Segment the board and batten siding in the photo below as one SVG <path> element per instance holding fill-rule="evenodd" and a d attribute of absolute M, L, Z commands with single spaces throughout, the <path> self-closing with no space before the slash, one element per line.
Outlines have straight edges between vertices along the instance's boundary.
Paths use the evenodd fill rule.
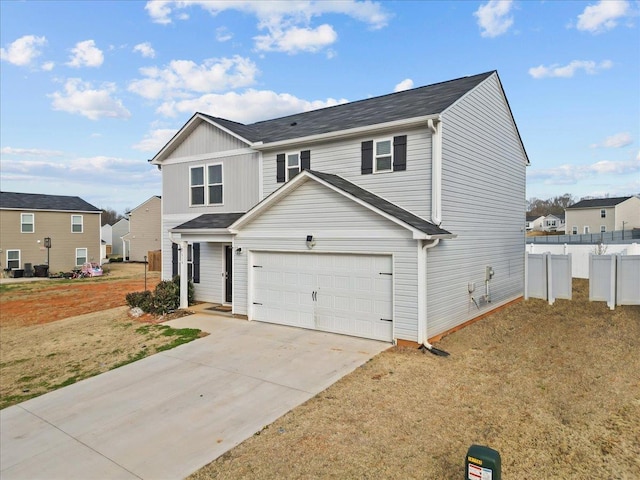
<path fill-rule="evenodd" d="M 443 241 L 427 253 L 427 312 L 429 337 L 439 334 L 500 305 L 523 295 L 524 287 L 525 156 L 496 76 L 492 76 L 442 114 L 443 142 L 442 191 L 442 228 L 457 234 L 457 238 Z M 485 292 L 485 268 L 490 265 L 495 273 L 490 283 L 491 304 L 483 304 L 479 299 Z M 470 283 L 475 283 L 475 290 L 471 295 L 468 290 Z M 472 297 L 478 301 L 480 309 L 473 303 Z"/>
<path fill-rule="evenodd" d="M 184 162 L 163 165 L 163 185 L 164 215 L 178 214 L 188 212 L 194 217 L 206 213 L 225 213 L 246 212 L 259 201 L 259 170 L 258 153 L 253 154 L 244 154 L 222 158 L 202 159 L 196 161 Z M 218 205 L 190 206 L 190 167 L 211 165 L 209 164 L 223 164 L 223 204 Z"/>
<path fill-rule="evenodd" d="M 410 211 L 415 214 L 426 218 L 430 215 L 431 195 L 431 135 L 425 124 L 424 128 L 415 128 L 390 134 L 379 134 L 310 145 L 301 145 L 264 153 L 263 168 L 263 184 L 265 198 L 284 184 L 276 182 L 276 154 L 310 150 L 311 170 L 338 175 L 375 194 Z M 401 171 L 367 174 L 361 174 L 361 142 L 369 140 L 391 138 L 395 135 L 407 135 L 407 171 Z"/>
<path fill-rule="evenodd" d="M 309 180 L 249 223 L 243 226 L 235 237 L 234 248 L 243 248 L 240 255 L 234 254 L 234 283 L 233 310 L 235 314 L 248 315 L 248 261 L 250 251 L 292 252 L 374 254 L 393 255 L 393 302 L 394 338 L 415 340 L 417 335 L 417 248 L 411 232 L 334 191 L 314 181 Z M 307 249 L 306 235 L 313 235 L 316 245 L 312 250 Z"/>
<path fill-rule="evenodd" d="M 180 143 L 166 158 L 173 159 L 198 155 L 207 154 L 244 148 L 248 147 L 246 143 L 214 126 L 207 122 L 201 121 L 189 134 L 186 140 Z"/>

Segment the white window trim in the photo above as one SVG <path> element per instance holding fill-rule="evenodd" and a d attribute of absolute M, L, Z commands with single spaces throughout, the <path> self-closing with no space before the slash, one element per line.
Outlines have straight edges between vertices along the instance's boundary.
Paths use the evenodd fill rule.
<path fill-rule="evenodd" d="M 206 184 L 207 178 L 207 165 L 198 165 L 189 167 L 189 188 L 188 192 L 189 198 L 189 207 L 203 207 L 207 205 L 207 188 Z M 194 187 L 202 187 L 204 191 L 202 204 L 193 204 L 193 198 L 192 191 Z M 203 183 L 195 185 L 191 183 L 192 179 L 192 175 L 191 171 L 195 169 L 203 169 Z"/>
<path fill-rule="evenodd" d="M 600 233 L 606 233 L 606 227 L 605 225 L 601 225 L 600 228 Z"/>
<path fill-rule="evenodd" d="M 88 248 L 84 247 L 79 247 L 75 249 L 75 258 L 76 266 L 80 266 L 84 263 L 88 262 L 89 261 L 88 254 Z M 80 250 L 84 250 L 85 252 L 84 259 L 85 257 L 85 262 L 79 263 L 78 260 L 79 256 L 78 253 Z"/>
<path fill-rule="evenodd" d="M 6 257 L 5 255 L 6 263 L 6 268 L 9 269 L 9 261 L 13 262 L 17 261 L 19 266 L 15 267 L 11 267 L 11 269 L 20 269 L 21 261 L 21 251 L 18 249 L 9 249 L 11 250 L 6 250 Z M 9 259 L 9 253 L 11 253 L 12 252 L 18 252 L 18 258 L 16 259 Z"/>
<path fill-rule="evenodd" d="M 224 182 L 224 164 L 220 162 L 216 163 L 206 164 L 205 176 L 206 188 L 205 197 L 206 205 L 224 206 L 224 197 L 225 193 Z M 222 187 L 222 201 L 219 203 L 211 203 L 211 199 L 209 197 L 209 186 L 216 186 L 219 185 Z M 221 169 L 221 183 L 210 183 L 209 178 L 209 167 L 219 165 Z"/>
<path fill-rule="evenodd" d="M 289 171 L 290 167 L 289 162 L 289 155 L 297 155 L 298 159 L 297 167 L 297 171 L 296 175 L 302 171 L 301 160 L 301 151 L 293 151 L 285 153 L 285 178 L 287 182 L 296 176 L 290 176 Z"/>
<path fill-rule="evenodd" d="M 83 233 L 84 229 L 83 220 L 83 215 L 72 214 L 71 217 L 71 233 Z M 78 232 L 74 231 L 74 225 L 79 225 L 76 223 L 74 223 L 74 217 L 79 217 L 80 219 L 80 224 L 79 222 L 80 227 L 80 231 Z"/>
<path fill-rule="evenodd" d="M 600 217 L 602 218 L 606 218 L 606 209 L 601 209 L 600 213 Z"/>
<path fill-rule="evenodd" d="M 35 233 L 35 214 L 33 213 L 21 213 L 20 220 L 21 224 L 20 225 L 20 232 L 23 233 L 32 234 L 30 233 Z M 32 226 L 32 231 L 28 232 L 23 230 L 23 225 L 27 225 L 25 224 L 31 224 Z M 23 220 L 24 216 L 31 216 L 31 222 L 26 222 Z"/>
<path fill-rule="evenodd" d="M 373 173 L 388 173 L 393 172 L 394 154 L 394 138 L 380 138 L 373 140 Z M 390 156 L 390 165 L 389 169 L 382 170 L 378 170 L 377 165 L 377 161 L 378 157 L 383 157 Z M 390 143 L 390 153 L 383 155 L 377 155 L 377 147 L 378 143 L 384 142 L 387 141 Z"/>
<path fill-rule="evenodd" d="M 576 234 L 577 236 L 578 232 L 578 228 L 577 226 L 573 226 L 572 229 L 572 234 Z"/>

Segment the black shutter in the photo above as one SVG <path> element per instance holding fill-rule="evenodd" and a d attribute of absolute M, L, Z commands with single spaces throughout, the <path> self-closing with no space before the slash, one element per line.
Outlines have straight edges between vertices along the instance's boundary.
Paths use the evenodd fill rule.
<path fill-rule="evenodd" d="M 372 174 L 373 170 L 373 141 L 366 141 L 361 143 L 361 174 Z"/>
<path fill-rule="evenodd" d="M 200 269 L 200 243 L 194 243 L 193 246 L 193 283 L 200 283 L 200 277 L 199 279 Z"/>
<path fill-rule="evenodd" d="M 301 159 L 301 170 L 309 170 L 311 169 L 310 164 L 310 150 L 301 151 L 300 157 Z"/>
<path fill-rule="evenodd" d="M 285 154 L 277 154 L 276 162 L 277 164 L 277 181 L 278 183 L 282 183 L 286 181 L 285 162 Z"/>
<path fill-rule="evenodd" d="M 394 148 L 393 167 L 393 171 L 402 171 L 406 170 L 406 153 L 407 135 L 394 137 L 393 148 Z"/>
<path fill-rule="evenodd" d="M 176 243 L 172 243 L 172 277 L 174 277 L 179 274 L 178 273 L 178 246 Z"/>

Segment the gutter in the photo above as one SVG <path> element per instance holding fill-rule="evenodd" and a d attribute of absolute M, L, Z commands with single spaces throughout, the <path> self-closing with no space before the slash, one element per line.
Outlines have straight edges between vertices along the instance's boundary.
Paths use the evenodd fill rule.
<path fill-rule="evenodd" d="M 423 240 L 418 248 L 418 316 L 419 324 L 418 341 L 421 345 L 419 348 L 439 356 L 449 356 L 449 353 L 436 348 L 428 342 L 428 329 L 427 306 L 427 250 L 438 245 L 441 239 L 435 239 L 429 242 Z"/>
<path fill-rule="evenodd" d="M 442 123 L 440 116 L 436 120 L 428 119 L 428 127 L 432 134 L 432 186 L 431 197 L 432 201 L 431 214 L 431 222 L 440 228 L 442 221 L 442 198 L 441 200 L 442 192 L 442 131 L 441 127 Z"/>

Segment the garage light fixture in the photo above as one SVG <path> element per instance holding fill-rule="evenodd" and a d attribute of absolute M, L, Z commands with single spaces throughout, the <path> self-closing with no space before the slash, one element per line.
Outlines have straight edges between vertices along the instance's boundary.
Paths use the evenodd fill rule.
<path fill-rule="evenodd" d="M 242 249 L 243 248 L 239 247 L 236 250 L 236 254 L 239 255 L 242 253 Z"/>
<path fill-rule="evenodd" d="M 308 248 L 311 249 L 316 245 L 316 243 L 312 235 L 307 235 L 306 238 L 306 243 Z"/>

